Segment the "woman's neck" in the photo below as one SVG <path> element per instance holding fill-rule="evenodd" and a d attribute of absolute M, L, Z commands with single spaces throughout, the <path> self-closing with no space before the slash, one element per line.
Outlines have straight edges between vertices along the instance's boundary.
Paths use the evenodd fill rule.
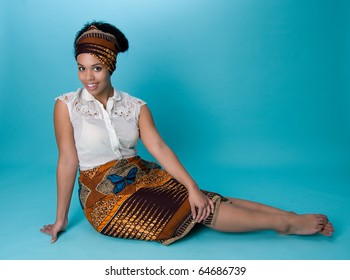
<path fill-rule="evenodd" d="M 100 93 L 99 95 L 95 96 L 94 96 L 96 100 L 97 100 L 102 104 L 105 109 L 107 104 L 108 99 L 114 95 L 114 89 L 112 86 L 110 87 L 105 91 Z"/>

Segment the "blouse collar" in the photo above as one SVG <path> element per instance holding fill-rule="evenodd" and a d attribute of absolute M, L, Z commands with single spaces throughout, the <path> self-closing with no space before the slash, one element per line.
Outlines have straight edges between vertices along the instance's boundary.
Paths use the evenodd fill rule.
<path fill-rule="evenodd" d="M 95 100 L 94 96 L 87 91 L 87 89 L 83 88 L 82 91 L 82 98 L 87 101 L 93 101 Z M 118 101 L 122 98 L 121 97 L 120 91 L 114 88 L 114 92 L 112 97 L 114 100 Z"/>

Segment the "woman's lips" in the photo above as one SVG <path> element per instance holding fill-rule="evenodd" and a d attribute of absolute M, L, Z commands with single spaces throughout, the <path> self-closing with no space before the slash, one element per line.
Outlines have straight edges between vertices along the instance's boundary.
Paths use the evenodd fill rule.
<path fill-rule="evenodd" d="M 92 90 L 96 89 L 98 84 L 96 83 L 87 83 L 86 85 L 87 89 Z"/>

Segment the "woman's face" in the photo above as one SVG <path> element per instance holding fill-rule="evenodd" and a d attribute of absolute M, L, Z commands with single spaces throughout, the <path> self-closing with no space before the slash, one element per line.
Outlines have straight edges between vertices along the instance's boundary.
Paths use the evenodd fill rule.
<path fill-rule="evenodd" d="M 110 74 L 105 66 L 96 58 L 90 54 L 86 53 L 82 53 L 77 56 L 78 74 L 79 79 L 88 92 L 96 97 L 103 96 L 108 96 L 110 94 L 112 85 L 111 86 Z"/>

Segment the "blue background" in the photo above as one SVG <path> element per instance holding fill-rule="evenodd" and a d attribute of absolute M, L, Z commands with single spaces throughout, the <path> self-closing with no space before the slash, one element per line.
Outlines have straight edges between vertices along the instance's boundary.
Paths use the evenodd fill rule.
<path fill-rule="evenodd" d="M 349 259 L 350 165 L 350 62 L 349 49 L 350 5 L 348 1 L 302 0 L 208 0 L 80 1 L 0 0 L 0 28 L 1 58 L 0 77 L 0 217 L 2 224 L 0 231 L 0 259 Z M 106 21 L 116 25 L 125 33 L 130 43 L 130 50 L 118 57 L 118 68 L 113 77 L 114 86 L 146 101 L 153 113 L 158 129 L 202 188 L 216 191 L 226 195 L 258 201 L 298 212 L 320 212 L 328 214 L 337 230 L 333 238 L 319 236 L 305 237 L 295 236 L 283 237 L 271 232 L 240 234 L 220 233 L 201 227 L 184 239 L 168 247 L 159 244 L 139 241 L 114 239 L 97 234 L 84 218 L 75 191 L 70 212 L 70 226 L 54 246 L 49 243 L 50 237 L 39 232 L 41 225 L 54 221 L 56 204 L 55 183 L 55 169 L 57 157 L 52 118 L 54 98 L 63 93 L 76 90 L 80 86 L 73 54 L 73 40 L 76 32 L 87 22 L 94 19 Z M 144 158 L 152 159 L 141 145 L 140 153 Z"/>

